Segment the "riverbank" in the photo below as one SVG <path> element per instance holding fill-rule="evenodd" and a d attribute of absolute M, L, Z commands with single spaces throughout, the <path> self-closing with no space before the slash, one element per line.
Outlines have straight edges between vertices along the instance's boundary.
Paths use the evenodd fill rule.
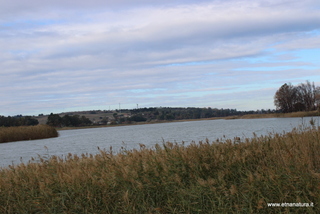
<path fill-rule="evenodd" d="M 70 154 L 64 159 L 57 157 L 43 158 L 40 163 L 23 164 L 0 170 L 0 212 L 5 213 L 157 213 L 319 213 L 320 192 L 320 128 L 313 127 L 305 130 L 296 129 L 286 134 L 276 134 L 248 139 L 240 143 L 229 140 L 225 143 L 198 142 L 187 146 L 167 142 L 152 149 L 148 149 L 143 145 L 137 150 L 129 151 L 125 150 L 117 154 L 103 150 L 97 155 L 84 154 L 80 156 Z M 268 203 L 307 203 L 314 207 L 269 207 Z"/>
<path fill-rule="evenodd" d="M 299 112 L 283 113 L 279 113 L 261 114 L 250 114 L 239 116 L 231 116 L 225 118 L 227 119 L 247 119 L 264 118 L 284 118 L 301 117 L 305 117 L 320 116 L 320 112 L 318 111 L 310 111 L 306 112 Z"/>
<path fill-rule="evenodd" d="M 45 125 L 37 125 L 35 126 L 28 126 L 8 127 L 0 127 L 0 143 L 10 142 L 17 141 L 29 140 L 42 139 L 54 137 L 58 137 L 58 133 L 56 129 L 52 127 Z"/>
<path fill-rule="evenodd" d="M 195 119 L 173 120 L 155 120 L 143 122 L 133 122 L 129 124 L 104 125 L 94 125 L 90 126 L 74 127 L 68 127 L 56 128 L 59 130 L 63 130 L 82 129 L 92 128 L 111 127 L 119 126 L 138 125 L 151 124 L 160 123 L 181 122 L 195 121 L 208 120 L 216 120 L 223 119 L 227 120 L 236 119 L 249 119 L 270 118 L 284 118 L 301 117 L 305 117 L 320 116 L 320 115 L 319 111 L 312 111 L 308 112 L 302 112 L 282 113 L 258 114 L 249 114 L 236 116 L 216 117 L 207 118 Z"/>

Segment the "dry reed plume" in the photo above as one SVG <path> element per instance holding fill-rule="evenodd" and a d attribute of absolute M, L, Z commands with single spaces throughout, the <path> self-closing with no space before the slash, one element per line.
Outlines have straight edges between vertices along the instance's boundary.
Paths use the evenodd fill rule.
<path fill-rule="evenodd" d="M 39 125 L 35 126 L 28 126 L 8 127 L 0 127 L 0 143 L 18 141 L 27 140 L 40 139 L 53 137 L 57 137 L 58 133 L 56 129 L 52 127 L 45 125 Z"/>
<path fill-rule="evenodd" d="M 143 144 L 139 150 L 128 151 L 124 150 L 114 155 L 111 151 L 100 150 L 100 154 L 96 155 L 84 154 L 80 156 L 70 154 L 64 158 L 54 156 L 48 159 L 42 159 L 40 163 L 20 164 L 0 171 L 0 213 L 7 213 L 320 213 L 320 129 L 314 127 L 307 130 L 296 129 L 286 134 L 276 134 L 248 139 L 236 145 L 231 139 L 224 143 L 216 142 L 200 142 L 185 146 L 168 142 L 161 146 L 157 145 L 152 149 L 147 149 Z M 309 203 L 313 202 L 315 207 L 268 207 L 267 203 Z"/>

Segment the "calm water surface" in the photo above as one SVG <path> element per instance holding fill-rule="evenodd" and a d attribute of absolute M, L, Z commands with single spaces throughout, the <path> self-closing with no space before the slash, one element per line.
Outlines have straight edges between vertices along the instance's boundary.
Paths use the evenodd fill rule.
<path fill-rule="evenodd" d="M 311 117 L 303 118 L 279 118 L 257 119 L 218 120 L 193 121 L 189 122 L 176 122 L 156 124 L 136 125 L 128 126 L 110 127 L 59 131 L 59 137 L 40 140 L 12 142 L 0 144 L 0 167 L 6 167 L 13 164 L 26 163 L 33 157 L 54 155 L 65 156 L 69 153 L 76 154 L 88 153 L 93 154 L 99 153 L 98 148 L 109 150 L 110 146 L 116 152 L 122 147 L 128 149 L 139 148 L 139 143 L 144 144 L 149 147 L 151 147 L 158 143 L 162 144 L 163 141 L 177 142 L 179 143 L 183 141 L 187 144 L 193 141 L 197 142 L 206 140 L 213 141 L 217 139 L 233 139 L 234 137 L 247 138 L 252 137 L 254 132 L 258 136 L 276 132 L 281 133 L 291 131 L 294 127 L 305 126 L 310 126 Z M 316 125 L 319 125 L 319 117 L 313 117 L 316 121 Z"/>

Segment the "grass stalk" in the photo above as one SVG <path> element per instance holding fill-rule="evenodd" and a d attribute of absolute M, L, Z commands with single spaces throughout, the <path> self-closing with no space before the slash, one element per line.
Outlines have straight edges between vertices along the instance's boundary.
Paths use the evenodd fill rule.
<path fill-rule="evenodd" d="M 188 145 L 167 142 L 152 149 L 147 148 L 143 145 L 137 150 L 123 150 L 116 154 L 111 151 L 100 150 L 100 154 L 94 155 L 84 154 L 80 156 L 70 154 L 64 158 L 54 156 L 39 163 L 22 164 L 0 169 L 0 213 L 7 213 L 320 213 L 320 129 L 314 127 L 303 130 L 296 129 L 286 134 L 271 134 L 267 136 L 255 137 L 236 144 L 230 140 L 226 143 L 212 142 L 194 142 Z M 314 207 L 268 207 L 267 203 L 314 203 Z"/>
<path fill-rule="evenodd" d="M 28 140 L 41 139 L 54 137 L 58 137 L 58 133 L 56 129 L 52 127 L 45 125 L 39 125 L 35 126 L 28 126 L 8 127 L 0 127 L 0 143 Z"/>

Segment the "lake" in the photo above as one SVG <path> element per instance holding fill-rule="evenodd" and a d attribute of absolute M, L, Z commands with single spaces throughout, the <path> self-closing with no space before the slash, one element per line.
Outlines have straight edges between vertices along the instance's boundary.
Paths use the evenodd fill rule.
<path fill-rule="evenodd" d="M 165 141 L 176 142 L 181 143 L 183 140 L 187 145 L 193 141 L 197 142 L 206 140 L 207 139 L 211 142 L 220 139 L 233 139 L 234 137 L 247 138 L 253 137 L 253 133 L 259 136 L 271 133 L 279 133 L 288 132 L 297 127 L 302 126 L 306 127 L 310 126 L 311 117 L 303 118 L 277 118 L 255 119 L 215 120 L 190 121 L 186 122 L 176 122 L 152 124 L 136 125 L 96 128 L 69 130 L 65 130 L 59 131 L 59 137 L 39 140 L 13 142 L 0 144 L 0 167 L 6 167 L 13 164 L 26 163 L 33 157 L 43 156 L 47 157 L 51 155 L 65 156 L 69 153 L 79 155 L 84 153 L 93 154 L 99 153 L 98 148 L 109 150 L 111 146 L 114 152 L 118 151 L 123 147 L 127 149 L 139 148 L 139 144 L 144 144 L 148 147 L 153 147 L 156 143 L 161 144 Z M 319 117 L 313 117 L 316 121 L 315 125 L 319 126 Z"/>

